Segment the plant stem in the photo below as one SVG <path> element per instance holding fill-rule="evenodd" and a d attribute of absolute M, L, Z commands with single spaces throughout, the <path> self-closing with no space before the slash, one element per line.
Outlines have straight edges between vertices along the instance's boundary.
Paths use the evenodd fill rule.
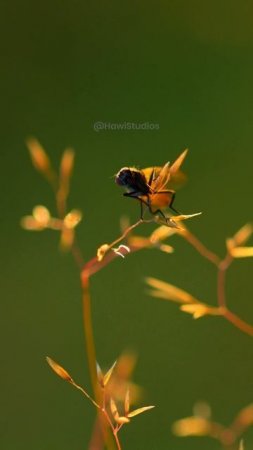
<path fill-rule="evenodd" d="M 83 292 L 82 296 L 83 314 L 83 320 L 85 336 L 87 355 L 88 364 L 91 381 L 94 393 L 98 392 L 97 391 L 97 383 L 96 360 L 96 354 L 93 331 L 91 312 L 91 304 L 89 288 L 89 277 L 82 273 L 82 288 Z"/>
<path fill-rule="evenodd" d="M 237 328 L 244 332 L 244 333 L 250 335 L 248 336 L 253 336 L 253 327 L 246 322 L 244 321 L 235 314 L 226 308 L 223 314 L 223 316 Z"/>
<path fill-rule="evenodd" d="M 115 440 L 117 447 L 118 450 L 121 450 L 121 446 L 119 441 L 117 432 L 114 433 Z"/>
<path fill-rule="evenodd" d="M 233 258 L 229 252 L 226 254 L 225 258 L 221 260 L 218 256 L 203 245 L 201 241 L 186 228 L 177 232 L 182 235 L 201 255 L 210 261 L 216 266 L 218 270 L 217 277 L 217 299 L 218 305 L 221 309 L 222 313 L 222 316 L 236 327 L 246 334 L 253 336 L 253 326 L 250 325 L 228 309 L 226 300 L 225 289 L 226 274 L 227 270 L 230 266 L 233 261 Z"/>
<path fill-rule="evenodd" d="M 217 278 L 217 295 L 218 305 L 222 308 L 226 308 L 225 286 L 225 284 L 226 270 L 221 268 L 218 269 Z"/>
<path fill-rule="evenodd" d="M 91 302 L 89 286 L 89 273 L 84 269 L 81 275 L 81 281 L 83 293 L 82 297 L 83 309 L 83 320 L 85 337 L 87 356 L 89 372 L 92 386 L 96 401 L 95 403 L 100 405 L 101 400 L 101 396 L 98 387 L 97 379 L 96 360 L 97 362 L 92 322 L 91 309 Z M 108 449 L 114 450 L 115 444 L 113 443 L 111 434 L 108 433 L 108 427 L 110 426 L 113 432 L 113 427 L 106 414 L 105 410 L 99 406 L 99 410 L 103 413 L 103 418 L 99 413 L 98 419 L 100 423 L 104 441 Z M 115 437 L 114 433 L 113 433 L 115 440 L 116 445 L 118 446 L 117 440 Z"/>
<path fill-rule="evenodd" d="M 191 233 L 188 229 L 185 228 L 181 230 L 178 230 L 178 234 L 182 235 L 201 255 L 217 266 L 219 265 L 220 261 L 220 259 L 218 255 L 208 249 L 195 235 Z"/>

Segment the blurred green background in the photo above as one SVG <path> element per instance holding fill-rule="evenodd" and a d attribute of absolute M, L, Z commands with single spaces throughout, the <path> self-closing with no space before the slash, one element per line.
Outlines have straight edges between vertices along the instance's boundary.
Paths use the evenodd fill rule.
<path fill-rule="evenodd" d="M 71 146 L 76 150 L 76 163 L 69 206 L 83 209 L 84 219 L 77 233 L 87 261 L 101 244 L 113 240 L 119 234 L 119 218 L 126 213 L 134 222 L 140 213 L 137 203 L 122 197 L 122 191 L 114 184 L 113 175 L 124 165 L 145 167 L 173 160 L 187 146 L 191 150 L 183 167 L 189 176 L 188 185 L 178 193 L 175 206 L 186 214 L 203 210 L 203 215 L 189 222 L 191 230 L 220 256 L 225 252 L 224 240 L 252 218 L 253 114 L 253 5 L 251 1 L 138 1 L 129 3 L 68 0 L 39 2 L 2 0 L 1 5 L 1 164 L 1 272 L 1 388 L 0 448 L 7 450 L 79 450 L 87 448 L 94 418 L 94 410 L 76 391 L 56 378 L 45 363 L 45 356 L 49 355 L 62 363 L 81 384 L 89 387 L 82 326 L 79 277 L 70 255 L 58 253 L 58 235 L 49 232 L 29 233 L 19 228 L 20 217 L 31 212 L 34 204 L 45 204 L 54 213 L 54 201 L 49 187 L 31 165 L 25 143 L 27 136 L 35 135 L 47 150 L 56 167 L 64 147 Z M 139 358 L 134 380 L 145 388 L 144 404 L 156 404 L 155 410 L 137 418 L 122 431 L 123 449 L 217 450 L 220 446 L 214 441 L 196 438 L 180 439 L 171 434 L 171 425 L 174 420 L 190 415 L 195 401 L 204 399 L 210 403 L 216 419 L 229 424 L 238 410 L 253 401 L 253 340 L 221 319 L 207 317 L 195 322 L 171 303 L 149 297 L 144 282 L 144 276 L 154 276 L 168 281 L 215 305 L 216 301 L 215 270 L 185 242 L 174 238 L 175 255 L 169 255 L 153 250 L 136 253 L 123 260 L 119 258 L 92 280 L 93 312 L 98 358 L 101 366 L 109 366 L 125 348 L 132 348 L 138 352 Z M 227 294 L 231 308 L 249 322 L 253 323 L 252 288 L 252 259 L 234 262 L 228 276 Z M 93 131 L 96 121 L 109 122 L 150 122 L 159 124 L 159 130 Z M 245 438 L 246 450 L 253 447 L 253 432 L 249 431 Z M 149 233 L 154 227 L 148 225 L 142 232 Z"/>

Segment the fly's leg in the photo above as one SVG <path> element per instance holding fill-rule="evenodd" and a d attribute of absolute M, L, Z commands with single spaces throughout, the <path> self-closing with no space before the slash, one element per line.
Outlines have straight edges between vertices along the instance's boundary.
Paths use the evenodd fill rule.
<path fill-rule="evenodd" d="M 167 218 L 163 212 L 159 209 L 155 210 L 157 211 L 152 211 L 149 205 L 149 210 L 151 214 L 156 215 L 157 213 L 161 213 L 160 214 L 166 221 L 167 223 Z"/>
<path fill-rule="evenodd" d="M 150 207 L 149 203 L 142 199 L 135 194 L 137 194 L 136 191 L 131 191 L 133 192 L 129 192 L 122 194 L 126 197 L 134 198 L 140 202 L 141 210 L 141 220 L 143 220 L 143 204 L 145 204 L 149 209 L 150 211 Z"/>
<path fill-rule="evenodd" d="M 159 194 L 168 194 L 168 193 L 172 194 L 170 206 L 169 204 L 169 208 L 177 214 L 180 214 L 180 212 L 178 211 L 172 206 L 175 199 L 175 195 L 176 195 L 175 191 L 171 190 L 166 190 L 162 191 L 159 191 Z"/>

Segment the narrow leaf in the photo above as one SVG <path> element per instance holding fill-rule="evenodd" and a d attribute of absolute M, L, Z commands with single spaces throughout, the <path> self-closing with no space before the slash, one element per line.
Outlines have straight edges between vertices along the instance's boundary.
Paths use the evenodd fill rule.
<path fill-rule="evenodd" d="M 100 246 L 97 251 L 97 258 L 100 263 L 104 257 L 106 253 L 110 247 L 108 244 L 104 244 Z"/>
<path fill-rule="evenodd" d="M 26 142 L 28 147 L 32 162 L 35 168 L 39 171 L 45 174 L 46 173 L 50 170 L 51 170 L 51 164 L 47 154 L 46 153 L 44 149 L 41 145 L 36 139 L 31 137 Z"/>
<path fill-rule="evenodd" d="M 173 246 L 172 248 L 170 245 L 164 244 L 160 244 L 158 247 L 160 250 L 166 253 L 170 254 L 174 252 Z"/>
<path fill-rule="evenodd" d="M 202 317 L 206 315 L 222 315 L 222 311 L 220 308 L 212 307 L 209 306 L 204 304 L 185 304 L 180 307 L 181 310 L 190 314 L 192 314 L 194 319 L 197 319 Z"/>
<path fill-rule="evenodd" d="M 104 384 L 104 386 L 106 386 L 110 379 L 112 374 L 117 362 L 117 360 L 116 360 L 111 367 L 104 376 L 103 382 Z"/>
<path fill-rule="evenodd" d="M 128 417 L 122 416 L 117 416 L 119 417 L 115 417 L 115 421 L 120 425 L 122 425 L 130 422 L 130 419 L 126 418 Z"/>
<path fill-rule="evenodd" d="M 54 372 L 60 377 L 66 381 L 71 382 L 72 384 L 73 380 L 72 378 L 66 370 L 52 359 L 50 357 L 46 357 L 47 362 Z"/>
<path fill-rule="evenodd" d="M 127 414 L 129 415 L 126 416 L 130 417 L 133 417 L 142 413 L 151 409 L 155 407 L 156 406 L 147 406 L 145 407 L 144 407 L 136 409 L 133 411 Z"/>
<path fill-rule="evenodd" d="M 239 246 L 243 244 L 249 239 L 253 232 L 253 227 L 251 223 L 246 223 L 232 238 L 232 239 L 234 242 L 235 246 Z"/>
<path fill-rule="evenodd" d="M 101 369 L 98 363 L 99 362 L 96 362 L 96 366 L 97 374 L 98 381 L 101 386 L 104 387 L 104 377 Z"/>
<path fill-rule="evenodd" d="M 203 418 L 197 417 L 186 417 L 188 418 L 181 419 L 173 423 L 172 430 L 174 434 L 181 437 L 192 436 L 205 436 L 210 434 L 211 429 L 211 425 L 209 421 Z"/>
<path fill-rule="evenodd" d="M 66 149 L 63 154 L 60 165 L 60 180 L 65 183 L 68 182 L 70 177 L 72 173 L 74 162 L 74 150 L 70 148 L 68 149 Z"/>
<path fill-rule="evenodd" d="M 202 214 L 202 212 L 197 212 L 199 213 L 196 213 L 188 215 L 185 215 L 181 214 L 183 215 L 172 216 L 170 219 L 175 222 L 186 220 L 196 216 L 198 216 Z"/>
<path fill-rule="evenodd" d="M 115 418 L 119 417 L 119 415 L 117 407 L 115 402 L 112 397 L 110 400 L 110 406 L 111 412 L 114 418 L 117 419 Z"/>
<path fill-rule="evenodd" d="M 130 393 L 129 389 L 127 389 L 125 397 L 124 406 L 125 410 L 125 414 L 128 415 L 130 406 Z"/>
<path fill-rule="evenodd" d="M 69 229 L 73 229 L 74 228 L 79 224 L 82 219 L 82 212 L 79 210 L 78 210 L 74 209 L 76 210 L 71 210 L 64 218 L 64 226 Z"/>
<path fill-rule="evenodd" d="M 239 449 L 237 450 L 244 450 L 244 442 L 241 438 L 239 445 Z"/>
<path fill-rule="evenodd" d="M 150 242 L 154 244 L 161 241 L 166 239 L 172 235 L 176 233 L 176 230 L 172 228 L 170 228 L 164 225 L 160 225 L 150 236 Z"/>
<path fill-rule="evenodd" d="M 241 428 L 245 429 L 253 424 L 253 404 L 249 404 L 249 405 L 240 410 L 236 417 L 234 421 L 235 428 Z"/>
<path fill-rule="evenodd" d="M 238 258 L 251 257 L 253 256 L 253 247 L 235 247 L 230 249 L 230 253 L 234 258 Z"/>
<path fill-rule="evenodd" d="M 152 293 L 153 296 L 173 301 L 179 303 L 192 303 L 201 303 L 197 299 L 185 291 L 171 284 L 162 281 L 152 277 L 147 277 L 146 280 L 147 284 L 151 287 L 155 289 Z"/>

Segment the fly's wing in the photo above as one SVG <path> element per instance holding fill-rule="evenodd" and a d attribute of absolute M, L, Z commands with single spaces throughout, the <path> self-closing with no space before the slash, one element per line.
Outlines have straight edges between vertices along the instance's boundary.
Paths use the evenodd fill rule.
<path fill-rule="evenodd" d="M 141 170 L 141 171 L 145 178 L 146 182 L 149 185 L 147 186 L 151 186 L 153 178 L 155 177 L 155 171 L 158 169 L 160 169 L 160 167 L 150 167 L 146 168 Z"/>
<path fill-rule="evenodd" d="M 146 179 L 147 183 L 151 188 L 154 193 L 158 192 L 162 190 L 169 189 L 177 188 L 181 186 L 185 183 L 186 179 L 186 175 L 180 170 L 180 168 L 187 154 L 188 150 L 188 149 L 181 153 L 174 163 L 170 166 L 169 162 L 162 167 L 154 166 L 156 167 L 151 167 L 141 170 Z"/>
<path fill-rule="evenodd" d="M 153 192 L 157 192 L 164 189 L 168 183 L 170 178 L 170 171 L 169 166 L 169 162 L 162 167 L 157 166 L 144 169 L 142 171 L 146 179 L 147 183 L 150 187 Z"/>
<path fill-rule="evenodd" d="M 173 175 L 172 173 L 170 179 L 166 187 L 168 189 L 176 189 L 180 188 L 185 184 L 187 180 L 187 176 L 183 171 L 179 170 L 175 173 Z"/>
<path fill-rule="evenodd" d="M 172 165 L 171 164 L 170 171 L 171 175 L 173 175 L 178 172 L 188 152 L 188 149 L 187 149 L 183 151 Z"/>
<path fill-rule="evenodd" d="M 167 186 L 167 188 L 172 188 L 176 189 L 184 185 L 187 179 L 187 177 L 185 173 L 180 170 L 180 168 L 188 152 L 188 149 L 185 149 L 179 156 L 176 160 L 171 166 L 170 169 L 170 180 Z"/>

